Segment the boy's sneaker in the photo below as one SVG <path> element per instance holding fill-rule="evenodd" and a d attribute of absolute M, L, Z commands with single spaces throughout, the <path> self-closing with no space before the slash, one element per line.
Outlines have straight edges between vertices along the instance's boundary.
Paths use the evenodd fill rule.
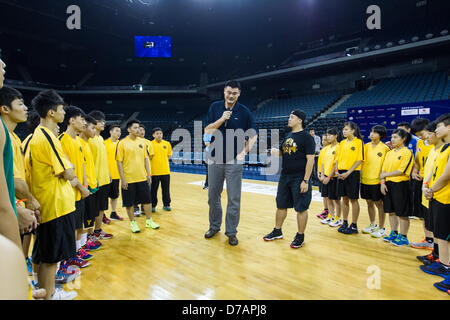
<path fill-rule="evenodd" d="M 94 235 L 95 235 L 97 239 L 101 239 L 105 240 L 113 238 L 113 235 L 107 233 L 102 230 L 98 231 L 94 231 Z"/>
<path fill-rule="evenodd" d="M 338 232 L 343 233 L 343 231 L 347 229 L 348 227 L 348 222 L 344 221 L 340 228 L 339 227 Z"/>
<path fill-rule="evenodd" d="M 139 209 L 135 211 L 134 214 L 135 217 L 140 217 L 141 215 L 141 213 Z"/>
<path fill-rule="evenodd" d="M 440 262 L 436 262 L 428 266 L 422 265 L 424 266 L 420 266 L 420 269 L 426 273 L 443 277 L 445 278 L 450 277 L 450 269 L 445 268 Z"/>
<path fill-rule="evenodd" d="M 291 248 L 299 248 L 303 246 L 304 244 L 304 235 L 301 235 L 297 233 L 293 241 L 290 245 Z"/>
<path fill-rule="evenodd" d="M 83 249 L 79 249 L 77 253 L 77 257 L 85 261 L 87 261 L 93 259 L 93 256 L 88 253 L 84 250 Z"/>
<path fill-rule="evenodd" d="M 140 229 L 136 221 L 131 221 L 130 223 L 131 227 L 131 231 L 134 233 L 136 233 L 140 232 Z"/>
<path fill-rule="evenodd" d="M 329 224 L 330 227 L 337 227 L 342 225 L 343 224 L 342 219 L 336 216 L 334 218 Z"/>
<path fill-rule="evenodd" d="M 156 207 L 152 207 L 152 213 L 156 212 Z"/>
<path fill-rule="evenodd" d="M 55 288 L 55 291 L 51 297 L 51 300 L 72 300 L 77 297 L 77 292 L 75 291 L 66 291 L 61 288 Z"/>
<path fill-rule="evenodd" d="M 429 265 L 435 263 L 433 262 L 438 262 L 439 260 L 434 254 L 434 252 L 433 252 L 429 254 L 424 256 L 417 256 L 416 258 L 425 265 Z"/>
<path fill-rule="evenodd" d="M 85 261 L 77 257 L 75 257 L 70 259 L 66 262 L 70 265 L 74 266 L 78 266 L 80 268 L 84 268 L 90 265 L 90 263 L 89 261 Z"/>
<path fill-rule="evenodd" d="M 329 225 L 328 224 L 333 220 L 333 218 L 331 214 L 328 214 L 326 218 L 321 220 L 320 223 L 325 224 Z"/>
<path fill-rule="evenodd" d="M 163 209 L 165 211 L 171 211 L 171 207 L 169 206 L 164 206 Z"/>
<path fill-rule="evenodd" d="M 450 295 L 450 276 L 448 277 L 446 277 L 444 281 L 436 283 L 434 283 L 434 285 L 436 288 L 445 292 L 448 292 Z"/>
<path fill-rule="evenodd" d="M 107 218 L 105 214 L 104 213 L 103 218 L 102 220 L 104 224 L 109 224 L 107 225 L 111 224 L 111 220 Z"/>
<path fill-rule="evenodd" d="M 159 225 L 152 221 L 154 220 L 150 219 L 146 219 L 146 228 L 159 229 L 160 227 Z"/>
<path fill-rule="evenodd" d="M 95 251 L 100 249 L 101 245 L 101 244 L 98 240 L 98 244 L 89 239 L 88 239 L 85 245 L 83 246 L 82 247 L 83 250 L 88 251 Z"/>
<path fill-rule="evenodd" d="M 370 234 L 374 232 L 377 228 L 378 227 L 375 223 L 371 223 L 369 226 L 363 229 L 362 228 L 362 233 L 365 234 Z"/>
<path fill-rule="evenodd" d="M 122 221 L 123 219 L 123 218 L 119 216 L 116 212 L 111 212 L 110 217 L 111 221 L 112 220 Z"/>
<path fill-rule="evenodd" d="M 375 238 L 379 238 L 383 237 L 387 235 L 385 228 L 381 228 L 377 227 L 371 234 L 371 237 Z"/>
<path fill-rule="evenodd" d="M 321 220 L 326 219 L 329 213 L 328 210 L 323 210 L 322 213 L 321 213 L 315 216 Z"/>
<path fill-rule="evenodd" d="M 26 262 L 28 274 L 30 277 L 32 274 L 32 263 L 31 258 L 28 258 L 27 256 L 26 261 Z"/>
<path fill-rule="evenodd" d="M 391 242 L 395 240 L 397 238 L 398 234 L 393 231 L 391 231 L 389 235 L 389 236 L 383 238 L 383 240 L 387 242 Z"/>
<path fill-rule="evenodd" d="M 81 273 L 81 272 L 78 267 L 76 269 L 72 267 L 68 268 L 63 268 L 61 266 L 57 273 L 55 279 L 55 283 L 61 284 L 65 284 L 71 282 L 78 277 Z"/>
<path fill-rule="evenodd" d="M 398 234 L 397 238 L 392 241 L 391 243 L 394 245 L 398 247 L 403 246 L 407 246 L 409 245 L 409 241 L 408 238 L 403 236 L 404 235 Z"/>
<path fill-rule="evenodd" d="M 264 236 L 263 239 L 266 241 L 272 241 L 278 239 L 282 239 L 283 237 L 281 229 L 278 229 L 274 228 L 272 232 Z"/>
<path fill-rule="evenodd" d="M 94 243 L 97 246 L 101 246 L 102 244 L 98 239 L 94 233 L 89 235 L 88 235 L 87 239 Z"/>
<path fill-rule="evenodd" d="M 411 247 L 418 249 L 424 249 L 433 250 L 434 248 L 434 243 L 431 243 L 426 240 L 426 239 L 422 239 L 424 240 L 420 242 L 410 243 Z"/>
<path fill-rule="evenodd" d="M 358 234 L 358 230 L 356 225 L 352 224 L 351 225 L 342 231 L 342 233 L 347 234 Z"/>

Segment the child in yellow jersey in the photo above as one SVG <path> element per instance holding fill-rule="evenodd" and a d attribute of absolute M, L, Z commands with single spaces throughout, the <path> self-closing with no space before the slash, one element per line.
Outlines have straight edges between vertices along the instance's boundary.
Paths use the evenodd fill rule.
<path fill-rule="evenodd" d="M 86 115 L 85 120 L 86 120 L 86 124 L 78 137 L 78 141 L 81 146 L 84 159 L 84 163 L 88 188 L 91 193 L 85 200 L 85 206 L 84 227 L 87 232 L 82 234 L 81 241 L 82 248 L 87 251 L 97 250 L 102 246 L 101 242 L 94 236 L 94 224 L 95 220 L 99 215 L 99 209 L 97 203 L 96 195 L 99 188 L 93 157 L 89 144 L 89 139 L 95 137 L 97 121 L 89 115 Z"/>
<path fill-rule="evenodd" d="M 326 147 L 328 146 L 326 133 L 322 136 L 322 143 L 323 147 L 320 151 L 318 156 L 317 165 L 317 175 L 319 182 L 319 192 L 321 193 L 323 201 L 324 208 L 322 212 L 316 216 L 321 220 L 327 218 L 328 214 L 329 214 L 328 209 L 327 195 L 322 193 L 323 181 L 325 177 L 324 176 L 322 170 L 323 155 L 324 155 Z"/>
<path fill-rule="evenodd" d="M 141 231 L 135 219 L 134 212 L 134 206 L 141 203 L 144 207 L 144 211 L 146 216 L 146 228 L 158 229 L 159 225 L 152 221 L 150 185 L 152 181 L 150 165 L 148 159 L 148 151 L 144 142 L 139 136 L 140 130 L 139 126 L 140 122 L 137 120 L 132 120 L 127 123 L 127 130 L 129 135 L 118 143 L 116 157 L 119 173 L 121 178 L 123 206 L 126 208 L 130 223 L 131 230 L 134 234 Z"/>
<path fill-rule="evenodd" d="M 424 118 L 417 118 L 412 121 L 411 125 L 412 129 L 411 130 L 419 139 L 416 146 L 416 150 L 413 168 L 411 175 L 412 205 L 412 215 L 420 219 L 424 219 L 424 213 L 422 203 L 422 187 L 424 176 L 424 168 L 427 157 L 433 146 L 428 144 L 425 137 L 426 128 L 429 124 L 429 120 Z M 411 242 L 410 245 L 415 248 L 420 249 L 426 249 L 433 250 L 433 238 L 426 235 L 427 233 L 425 226 L 425 220 L 423 220 L 423 225 L 425 237 L 421 242 Z"/>
<path fill-rule="evenodd" d="M 427 127 L 425 131 L 426 142 L 433 147 L 429 153 L 427 158 L 425 164 L 423 172 L 424 178 L 423 187 L 423 191 L 427 189 L 431 179 L 431 175 L 437 155 L 441 149 L 444 144 L 442 139 L 437 138 L 435 133 L 436 127 L 436 122 L 432 121 Z M 433 216 L 429 208 L 429 201 L 425 197 L 425 193 L 426 192 L 422 192 L 422 199 L 421 203 L 424 214 L 425 230 L 425 236 L 433 241 L 433 249 L 432 253 L 424 256 L 419 256 L 416 258 L 420 261 L 425 263 L 430 262 L 430 263 L 434 262 L 438 259 L 439 255 L 438 243 L 434 241 L 433 226 Z"/>
<path fill-rule="evenodd" d="M 426 199 L 430 200 L 430 206 L 433 217 L 434 229 L 433 227 L 434 236 L 437 240 L 439 248 L 439 262 L 428 266 L 421 266 L 422 271 L 431 274 L 438 275 L 446 279 L 433 285 L 438 289 L 447 292 L 450 290 L 450 113 L 440 116 L 436 121 L 437 124 L 435 132 L 437 137 L 443 141 L 444 145 L 437 154 L 430 181 L 429 187 L 425 192 Z"/>
<path fill-rule="evenodd" d="M 107 154 L 103 139 L 100 134 L 105 128 L 105 116 L 103 112 L 96 110 L 89 112 L 89 115 L 97 121 L 96 129 L 96 133 L 94 137 L 89 139 L 89 144 L 93 156 L 99 188 L 96 195 L 97 205 L 99 209 L 99 215 L 95 220 L 95 227 L 94 232 L 97 240 L 104 239 L 110 239 L 114 236 L 102 230 L 102 223 L 109 224 L 112 222 L 105 216 L 105 211 L 108 210 L 108 197 L 110 189 L 111 180 L 112 181 L 107 163 Z"/>
<path fill-rule="evenodd" d="M 121 134 L 121 130 L 120 126 L 116 125 L 112 125 L 109 130 L 110 136 L 111 137 L 104 142 L 106 148 L 108 160 L 108 165 L 109 171 L 112 181 L 110 185 L 110 189 L 108 197 L 110 198 L 111 209 L 110 220 L 116 220 L 121 221 L 124 219 L 117 214 L 117 202 L 119 195 L 119 190 L 120 178 L 115 157 L 117 144 L 120 138 Z"/>
<path fill-rule="evenodd" d="M 386 136 L 386 128 L 380 125 L 376 125 L 371 129 L 370 136 L 371 142 L 364 145 L 364 150 L 365 160 L 362 165 L 361 176 L 361 198 L 366 200 L 368 208 L 368 212 L 370 220 L 370 225 L 366 228 L 362 229 L 362 233 L 366 234 L 370 234 L 375 238 L 379 238 L 386 235 L 384 224 L 385 222 L 385 213 L 383 209 L 383 196 L 380 189 L 380 180 L 379 178 L 384 160 L 387 153 L 390 149 L 382 141 Z M 379 223 L 378 226 L 375 221 L 375 207 L 378 209 Z"/>
<path fill-rule="evenodd" d="M 170 202 L 171 204 L 170 191 L 170 172 L 169 159 L 172 154 L 172 148 L 170 142 L 163 140 L 163 131 L 159 128 L 155 128 L 151 131 L 154 138 L 151 142 L 154 150 L 154 155 L 151 160 L 152 174 L 152 184 L 151 188 L 152 204 L 152 211 L 155 212 L 158 200 L 157 195 L 160 182 L 161 184 L 162 190 L 163 210 L 167 211 L 171 211 Z"/>
<path fill-rule="evenodd" d="M 69 160 L 75 166 L 75 179 L 71 181 L 72 188 L 75 194 L 75 205 L 76 209 L 72 216 L 73 216 L 76 232 L 76 248 L 78 258 L 82 259 L 86 261 L 92 258 L 92 256 L 82 249 L 81 238 L 83 231 L 83 227 L 85 211 L 85 199 L 92 193 L 87 189 L 86 173 L 84 163 L 84 159 L 81 147 L 77 138 L 78 134 L 85 128 L 85 114 L 80 108 L 73 106 L 67 106 L 64 108 L 66 113 L 63 127 L 67 127 L 66 131 L 62 133 L 59 137 L 63 150 Z"/>
<path fill-rule="evenodd" d="M 323 177 L 322 196 L 326 196 L 328 200 L 329 212 L 328 216 L 321 220 L 321 223 L 327 224 L 331 227 L 342 226 L 341 211 L 341 206 L 340 202 L 341 198 L 337 193 L 337 177 L 335 173 L 335 169 L 339 148 L 339 144 L 337 140 L 338 134 L 338 130 L 335 128 L 329 128 L 327 131 L 327 138 L 326 138 L 328 145 L 324 153 L 321 168 Z"/>
<path fill-rule="evenodd" d="M 414 158 L 412 152 L 406 147 L 409 143 L 411 139 L 411 135 L 406 131 L 402 129 L 396 129 L 391 136 L 391 144 L 393 149 L 387 153 L 385 158 L 380 176 L 381 184 L 381 191 L 384 196 L 383 207 L 385 212 L 389 215 L 391 230 L 390 235 L 382 239 L 397 246 L 401 246 L 410 245 L 407 236 L 410 223 L 409 218 L 411 207 L 411 196 L 409 187 L 410 175 L 412 169 Z M 398 231 L 400 222 L 400 234 Z"/>
<path fill-rule="evenodd" d="M 337 162 L 338 194 L 342 199 L 343 225 L 337 230 L 340 232 L 346 234 L 354 234 L 358 233 L 357 225 L 360 209 L 359 202 L 358 204 L 360 185 L 360 173 L 362 160 L 365 160 L 364 155 L 364 143 L 363 143 L 359 127 L 353 122 L 349 121 L 344 124 L 343 132 L 344 140 L 340 142 Z M 350 201 L 352 206 L 352 222 L 349 226 L 347 220 L 349 213 L 350 206 L 349 205 Z"/>
<path fill-rule="evenodd" d="M 55 278 L 58 262 L 74 257 L 75 251 L 75 228 L 71 215 L 75 210 L 75 196 L 70 181 L 75 179 L 73 166 L 65 155 L 60 142 L 54 134 L 57 124 L 63 122 L 65 113 L 63 106 L 65 101 L 53 90 L 46 90 L 38 94 L 32 101 L 32 105 L 41 117 L 41 124 L 36 128 L 30 141 L 25 156 L 25 161 L 30 177 L 30 190 L 39 202 L 41 206 L 41 222 L 36 231 L 36 236 L 33 251 L 33 264 L 40 264 L 38 272 L 39 286 L 47 291 L 46 299 L 72 299 L 77 296 L 76 292 L 55 291 Z"/>

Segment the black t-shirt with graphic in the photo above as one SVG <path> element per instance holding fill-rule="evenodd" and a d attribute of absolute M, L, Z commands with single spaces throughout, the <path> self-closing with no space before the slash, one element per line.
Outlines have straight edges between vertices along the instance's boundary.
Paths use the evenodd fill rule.
<path fill-rule="evenodd" d="M 301 131 L 294 133 L 290 133 L 285 137 L 280 146 L 280 150 L 282 154 L 282 170 L 281 174 L 286 175 L 294 175 L 304 176 L 306 167 L 307 161 L 306 155 L 315 155 L 315 142 L 313 137 L 308 133 L 304 130 Z"/>

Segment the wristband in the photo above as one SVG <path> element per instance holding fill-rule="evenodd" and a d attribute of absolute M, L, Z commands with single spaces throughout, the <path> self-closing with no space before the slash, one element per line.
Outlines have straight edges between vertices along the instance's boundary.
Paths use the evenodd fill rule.
<path fill-rule="evenodd" d="M 16 201 L 16 205 L 18 205 L 22 202 L 25 202 L 29 199 L 21 199 Z"/>
<path fill-rule="evenodd" d="M 203 142 L 211 142 L 212 134 L 204 134 L 203 137 Z"/>
<path fill-rule="evenodd" d="M 88 188 L 88 185 L 83 185 L 83 187 Z"/>
<path fill-rule="evenodd" d="M 383 181 L 379 182 L 384 185 L 385 185 L 385 182 Z"/>

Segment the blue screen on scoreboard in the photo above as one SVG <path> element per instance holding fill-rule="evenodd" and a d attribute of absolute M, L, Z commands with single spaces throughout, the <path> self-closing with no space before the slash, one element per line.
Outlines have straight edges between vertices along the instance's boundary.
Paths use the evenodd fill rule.
<path fill-rule="evenodd" d="M 147 57 L 151 58 L 154 57 L 158 57 L 171 58 L 171 37 L 167 36 L 135 36 L 135 57 Z"/>

